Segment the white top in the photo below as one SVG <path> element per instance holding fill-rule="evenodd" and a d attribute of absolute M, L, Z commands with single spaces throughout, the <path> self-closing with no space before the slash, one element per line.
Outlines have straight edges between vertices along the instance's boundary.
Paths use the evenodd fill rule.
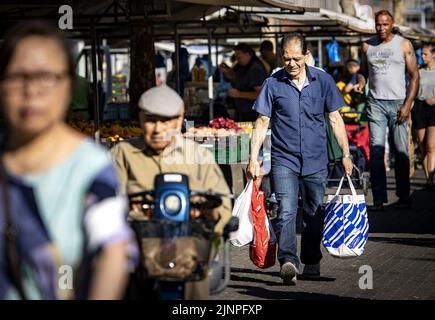
<path fill-rule="evenodd" d="M 425 100 L 427 99 L 435 96 L 435 69 L 421 69 L 419 70 L 420 76 L 420 83 L 418 95 L 418 99 L 421 100 Z"/>
<path fill-rule="evenodd" d="M 374 37 L 368 40 L 367 60 L 369 75 L 369 85 L 370 93 L 375 99 L 390 100 L 400 100 L 406 98 L 406 81 L 405 76 L 406 72 L 405 67 L 406 65 L 404 56 L 401 50 L 401 45 L 404 38 L 398 35 L 394 35 L 393 39 L 387 43 L 381 43 L 377 36 Z"/>

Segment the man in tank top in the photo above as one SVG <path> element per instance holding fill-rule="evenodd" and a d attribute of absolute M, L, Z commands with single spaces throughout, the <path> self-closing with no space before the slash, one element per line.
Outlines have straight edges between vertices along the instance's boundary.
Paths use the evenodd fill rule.
<path fill-rule="evenodd" d="M 399 199 L 395 206 L 405 208 L 410 206 L 412 201 L 410 197 L 410 165 L 408 145 L 408 120 L 413 101 L 418 91 L 419 81 L 419 76 L 417 60 L 413 47 L 410 41 L 398 35 L 393 33 L 394 20 L 390 12 L 382 10 L 375 14 L 376 30 L 377 35 L 362 44 L 362 60 L 361 71 L 369 80 L 369 93 L 367 101 L 367 111 L 370 133 L 370 153 L 371 163 L 370 168 L 371 183 L 373 195 L 373 210 L 383 210 L 383 203 L 388 203 L 386 172 L 384 161 L 386 128 L 389 128 L 389 141 L 394 152 L 395 164 L 396 194 Z M 406 84 L 406 74 L 410 76 Z"/>

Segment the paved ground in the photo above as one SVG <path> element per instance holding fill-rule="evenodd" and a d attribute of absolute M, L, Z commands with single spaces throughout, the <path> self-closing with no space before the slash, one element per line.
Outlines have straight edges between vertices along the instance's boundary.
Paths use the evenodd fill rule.
<path fill-rule="evenodd" d="M 316 281 L 298 281 L 298 285 L 294 287 L 284 286 L 279 277 L 279 269 L 278 265 L 266 270 L 257 269 L 249 259 L 248 248 L 240 248 L 232 247 L 232 268 L 230 284 L 225 291 L 211 298 L 225 300 L 288 299 L 407 299 L 416 300 L 435 299 L 435 192 L 420 191 L 424 182 L 422 171 L 416 171 L 412 181 L 412 195 L 415 199 L 413 208 L 409 210 L 397 210 L 392 205 L 397 199 L 394 194 L 394 178 L 392 172 L 389 173 L 388 185 L 390 201 L 384 212 L 369 212 L 370 235 L 364 254 L 358 258 L 344 260 L 332 258 L 324 249 L 324 258 L 322 262 L 322 278 Z M 358 272 L 361 266 L 371 266 L 373 273 L 373 289 L 363 290 L 359 288 L 359 282 L 362 275 Z M 368 206 L 372 204 L 371 190 L 366 198 Z"/>

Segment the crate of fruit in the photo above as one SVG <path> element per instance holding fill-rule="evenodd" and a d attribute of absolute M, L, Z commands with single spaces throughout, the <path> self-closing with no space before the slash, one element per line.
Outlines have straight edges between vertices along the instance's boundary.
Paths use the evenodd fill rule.
<path fill-rule="evenodd" d="M 250 136 L 242 129 L 237 126 L 233 120 L 220 118 L 219 119 L 215 119 L 210 122 L 210 127 L 189 128 L 186 133 L 185 136 L 201 144 L 208 149 L 215 155 L 215 159 L 218 164 L 225 164 L 246 163 L 249 157 L 249 150 Z"/>

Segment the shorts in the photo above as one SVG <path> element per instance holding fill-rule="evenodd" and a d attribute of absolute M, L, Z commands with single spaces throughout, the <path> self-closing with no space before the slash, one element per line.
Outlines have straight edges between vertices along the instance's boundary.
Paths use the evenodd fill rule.
<path fill-rule="evenodd" d="M 435 126 L 435 105 L 429 105 L 424 101 L 419 100 L 415 100 L 413 111 L 414 113 L 414 121 L 413 125 L 417 130 L 422 129 L 429 128 L 427 127 Z"/>

